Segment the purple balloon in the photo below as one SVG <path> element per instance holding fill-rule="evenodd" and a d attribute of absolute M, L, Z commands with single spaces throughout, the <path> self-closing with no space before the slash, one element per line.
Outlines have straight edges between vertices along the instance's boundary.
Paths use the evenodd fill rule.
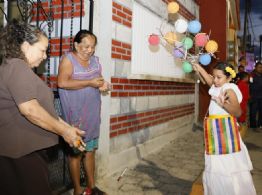
<path fill-rule="evenodd" d="M 180 58 L 184 57 L 184 52 L 183 52 L 180 50 L 176 48 L 173 50 L 173 56 L 176 58 Z"/>

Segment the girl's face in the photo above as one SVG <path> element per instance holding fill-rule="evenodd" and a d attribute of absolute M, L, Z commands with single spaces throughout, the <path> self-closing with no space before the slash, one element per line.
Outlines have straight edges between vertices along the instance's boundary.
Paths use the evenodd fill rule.
<path fill-rule="evenodd" d="M 46 51 L 48 47 L 48 40 L 45 36 L 41 35 L 40 35 L 39 39 L 40 40 L 32 45 L 31 46 L 28 42 L 24 42 L 21 47 L 22 48 L 22 52 L 24 53 L 26 60 L 28 64 L 31 68 L 38 67 L 43 60 L 47 58 Z"/>
<path fill-rule="evenodd" d="M 214 80 L 213 80 L 215 87 L 221 87 L 226 83 L 230 82 L 231 78 L 232 77 L 228 77 L 228 79 L 222 70 L 214 69 L 213 72 L 213 76 Z"/>
<path fill-rule="evenodd" d="M 96 44 L 95 42 L 95 38 L 92 36 L 87 36 L 82 39 L 80 43 L 75 42 L 75 47 L 77 54 L 80 58 L 80 59 L 85 60 L 89 60 L 90 58 L 94 53 Z"/>

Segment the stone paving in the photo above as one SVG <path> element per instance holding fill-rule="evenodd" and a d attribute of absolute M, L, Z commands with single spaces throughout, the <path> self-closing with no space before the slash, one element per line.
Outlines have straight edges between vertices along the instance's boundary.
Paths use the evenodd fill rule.
<path fill-rule="evenodd" d="M 255 130 L 248 130 L 247 135 L 244 139 L 243 139 L 248 149 L 250 155 L 254 170 L 251 172 L 256 190 L 257 191 L 257 195 L 262 195 L 262 128 L 259 129 L 254 131 Z"/>
<path fill-rule="evenodd" d="M 202 172 L 204 167 L 203 146 L 203 131 L 191 131 L 183 136 L 167 144 L 160 150 L 148 156 L 140 161 L 137 165 L 128 167 L 128 168 L 121 180 L 118 183 L 117 179 L 121 172 L 116 173 L 109 177 L 104 179 L 97 184 L 102 189 L 107 192 L 108 195 L 189 195 L 191 190 L 192 185 Z M 254 169 L 252 172 L 255 186 L 257 191 L 257 195 L 262 195 L 262 128 L 261 130 L 255 131 L 249 130 L 244 140 L 249 150 Z M 62 195 L 71 195 L 72 191 L 68 192 Z"/>
<path fill-rule="evenodd" d="M 199 131 L 195 132 L 190 131 L 190 132 L 179 138 L 169 143 L 159 151 L 146 157 L 146 159 L 141 159 L 140 163 L 133 167 L 129 167 L 122 179 L 117 183 L 117 178 L 121 173 L 114 174 L 111 178 L 107 178 L 100 186 L 110 195 L 130 194 L 131 195 L 155 195 L 168 194 L 187 195 L 190 193 L 192 184 L 202 171 L 204 166 L 203 157 L 203 141 L 202 132 Z"/>

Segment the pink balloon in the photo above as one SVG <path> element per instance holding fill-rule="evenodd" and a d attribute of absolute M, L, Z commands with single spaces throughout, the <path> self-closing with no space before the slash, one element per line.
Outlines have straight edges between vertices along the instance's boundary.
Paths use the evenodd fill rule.
<path fill-rule="evenodd" d="M 195 35 L 195 45 L 199 47 L 204 47 L 206 44 L 208 40 L 208 35 L 207 37 L 206 33 L 199 33 Z"/>
<path fill-rule="evenodd" d="M 151 34 L 148 39 L 148 41 L 150 45 L 154 45 L 154 46 L 159 44 L 160 40 L 158 36 L 159 35 Z"/>

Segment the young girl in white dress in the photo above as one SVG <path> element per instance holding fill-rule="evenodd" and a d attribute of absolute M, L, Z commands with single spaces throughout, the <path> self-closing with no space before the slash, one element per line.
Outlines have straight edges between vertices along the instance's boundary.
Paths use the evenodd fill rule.
<path fill-rule="evenodd" d="M 239 137 L 238 125 L 235 118 L 241 115 L 240 103 L 242 100 L 242 94 L 236 85 L 230 82 L 236 75 L 236 74 L 233 68 L 230 64 L 219 62 L 214 67 L 212 76 L 207 73 L 199 64 L 193 64 L 194 70 L 199 73 L 210 87 L 209 92 L 211 99 L 208 111 L 204 121 L 205 149 L 205 168 L 203 176 L 204 195 L 256 195 L 256 191 L 254 187 L 252 177 L 250 172 L 253 168 L 247 149 L 240 136 Z"/>

